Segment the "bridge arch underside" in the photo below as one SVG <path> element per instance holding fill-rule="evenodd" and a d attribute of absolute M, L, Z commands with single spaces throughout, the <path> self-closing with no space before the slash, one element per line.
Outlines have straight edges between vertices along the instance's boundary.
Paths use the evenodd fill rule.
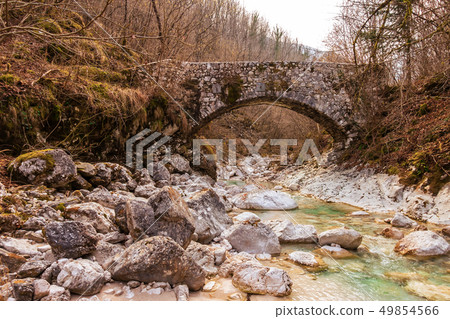
<path fill-rule="evenodd" d="M 270 98 L 266 97 L 257 98 L 235 102 L 235 104 L 220 108 L 202 119 L 192 128 L 192 136 L 196 133 L 210 122 L 224 114 L 237 109 L 250 106 L 260 106 L 264 110 L 271 106 L 274 107 L 280 107 L 292 110 L 311 119 L 323 127 L 333 138 L 337 148 L 343 147 L 347 139 L 347 135 L 342 127 L 336 123 L 333 119 L 314 108 L 308 105 L 291 99 L 281 98 L 275 104 L 277 97 Z"/>

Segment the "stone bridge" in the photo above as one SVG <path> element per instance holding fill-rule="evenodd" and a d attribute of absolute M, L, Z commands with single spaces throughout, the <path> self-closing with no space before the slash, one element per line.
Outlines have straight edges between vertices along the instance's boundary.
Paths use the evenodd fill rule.
<path fill-rule="evenodd" d="M 356 134 L 358 124 L 362 121 L 357 119 L 356 112 L 352 108 L 349 96 L 344 86 L 344 79 L 353 72 L 352 66 L 344 64 L 299 62 L 220 62 L 214 63 L 169 62 L 152 65 L 148 70 L 161 86 L 173 95 L 177 102 L 186 112 L 194 133 L 219 116 L 234 109 L 252 105 L 261 106 L 262 111 L 271 105 L 290 109 L 308 117 L 324 127 L 333 137 L 337 145 L 346 146 Z"/>

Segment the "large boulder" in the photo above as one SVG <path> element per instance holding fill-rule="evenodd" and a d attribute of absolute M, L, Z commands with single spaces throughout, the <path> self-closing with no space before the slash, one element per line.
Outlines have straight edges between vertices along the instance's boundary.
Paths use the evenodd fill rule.
<path fill-rule="evenodd" d="M 250 264 L 245 264 L 235 270 L 232 279 L 233 285 L 244 292 L 254 294 L 268 294 L 279 297 L 290 295 L 292 291 L 292 281 L 287 273 L 283 270 L 272 267 L 267 267 Z"/>
<path fill-rule="evenodd" d="M 168 237 L 156 236 L 136 242 L 125 250 L 120 259 L 116 260 L 111 272 L 113 279 L 121 281 L 130 281 L 134 280 L 147 283 L 154 282 L 167 282 L 173 285 L 185 283 L 191 290 L 199 290 L 205 285 L 205 274 L 200 266 L 190 257 L 186 253 L 174 240 Z"/>
<path fill-rule="evenodd" d="M 323 246 L 331 244 L 337 244 L 344 248 L 354 250 L 358 248 L 362 241 L 362 235 L 358 232 L 352 229 L 347 228 L 343 227 L 341 228 L 332 229 L 319 234 L 319 245 Z"/>
<path fill-rule="evenodd" d="M 76 166 L 70 156 L 64 151 L 60 149 L 47 149 L 23 154 L 10 163 L 8 170 L 12 172 L 14 178 L 29 184 L 39 185 L 43 184 L 53 188 L 63 187 L 72 182 L 77 174 Z"/>
<path fill-rule="evenodd" d="M 193 236 L 195 229 L 195 222 L 186 203 L 178 192 L 173 188 L 166 186 L 158 193 L 149 199 L 149 205 L 153 208 L 155 224 L 145 233 L 150 236 L 167 236 L 173 239 L 184 248 L 187 248 Z"/>
<path fill-rule="evenodd" d="M 150 163 L 148 166 L 148 170 L 152 179 L 152 180 L 156 182 L 158 186 L 165 186 L 170 185 L 171 180 L 171 176 L 169 171 L 165 166 L 158 162 L 154 163 Z"/>
<path fill-rule="evenodd" d="M 231 202 L 237 207 L 241 209 L 260 210 L 290 210 L 295 209 L 298 207 L 297 203 L 289 194 L 278 191 L 270 190 L 256 190 L 250 192 L 236 195 L 232 197 Z"/>
<path fill-rule="evenodd" d="M 231 218 L 227 215 L 225 207 L 216 193 L 212 190 L 208 189 L 195 193 L 186 200 L 187 206 L 191 209 L 191 213 L 194 219 L 195 227 L 195 232 L 197 233 L 199 243 L 209 244 L 214 238 L 218 236 L 227 228 L 232 224 Z"/>
<path fill-rule="evenodd" d="M 191 173 L 191 168 L 188 160 L 185 159 L 185 158 L 178 154 L 174 154 L 170 156 L 169 160 L 168 169 L 173 173 L 180 173 L 182 174 L 187 173 Z"/>
<path fill-rule="evenodd" d="M 396 213 L 391 221 L 391 225 L 396 227 L 405 228 L 412 228 L 417 226 L 417 223 L 411 219 L 404 215 L 400 213 Z"/>
<path fill-rule="evenodd" d="M 213 276 L 217 274 L 218 270 L 215 264 L 215 257 L 214 250 L 209 246 L 198 243 L 192 241 L 186 250 L 186 254 L 192 258 L 203 270 L 207 276 Z"/>
<path fill-rule="evenodd" d="M 278 255 L 281 251 L 281 247 L 277 236 L 269 227 L 261 223 L 255 225 L 245 224 L 235 224 L 222 233 L 222 237 L 228 240 L 234 249 L 240 252 L 246 252 L 254 254 L 265 254 Z"/>
<path fill-rule="evenodd" d="M 75 221 L 83 222 L 89 224 L 93 226 L 97 232 L 106 234 L 107 233 L 117 230 L 117 226 L 113 224 L 114 216 L 114 212 L 112 209 L 106 208 L 101 205 L 97 203 L 91 202 L 86 203 L 76 204 L 67 206 L 65 212 L 65 217 Z"/>
<path fill-rule="evenodd" d="M 2 264 L 6 266 L 11 272 L 16 272 L 25 262 L 26 264 L 26 260 L 24 257 L 8 251 L 4 249 L 0 248 L 0 264 Z"/>
<path fill-rule="evenodd" d="M 415 231 L 406 236 L 397 243 L 393 250 L 403 255 L 409 255 L 419 257 L 432 257 L 446 255 L 450 250 L 450 246 L 445 239 L 441 237 L 435 233 L 431 231 Z"/>
<path fill-rule="evenodd" d="M 81 295 L 92 295 L 99 292 L 105 283 L 107 277 L 108 277 L 100 265 L 92 261 L 84 259 L 80 259 L 67 262 L 62 268 L 57 278 L 58 285 L 67 289 L 71 292 Z"/>
<path fill-rule="evenodd" d="M 278 238 L 281 243 L 317 243 L 318 239 L 316 230 L 314 226 L 310 225 L 295 225 L 291 222 L 287 220 L 270 220 L 263 222 L 268 226 L 274 231 Z"/>
<path fill-rule="evenodd" d="M 52 222 L 45 227 L 45 237 L 53 252 L 57 258 L 77 258 L 90 253 L 95 250 L 98 239 L 96 231 L 91 225 L 73 221 L 68 221 L 66 222 Z"/>

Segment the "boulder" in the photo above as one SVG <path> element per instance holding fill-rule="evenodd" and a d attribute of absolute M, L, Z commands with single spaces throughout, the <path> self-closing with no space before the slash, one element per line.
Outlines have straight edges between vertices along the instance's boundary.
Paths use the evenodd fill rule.
<path fill-rule="evenodd" d="M 107 270 L 111 265 L 116 258 L 120 258 L 121 255 L 125 249 L 122 245 L 118 245 L 112 244 L 102 240 L 98 242 L 96 246 L 96 250 L 92 253 L 92 257 L 94 257 L 96 262 L 104 269 Z"/>
<path fill-rule="evenodd" d="M 223 238 L 227 239 L 234 249 L 240 252 L 246 252 L 254 254 L 263 254 L 265 253 L 273 255 L 278 255 L 281 251 L 281 247 L 277 236 L 269 227 L 261 223 L 256 225 L 244 224 L 235 224 L 222 233 Z"/>
<path fill-rule="evenodd" d="M 93 177 L 97 174 L 97 170 L 95 166 L 93 164 L 81 162 L 75 162 L 76 167 L 78 174 L 79 174 L 83 177 L 88 179 Z"/>
<path fill-rule="evenodd" d="M 94 251 L 98 240 L 96 231 L 91 225 L 73 221 L 68 221 L 66 222 L 52 222 L 45 227 L 45 237 L 53 252 L 57 258 L 77 258 L 90 253 Z"/>
<path fill-rule="evenodd" d="M 287 220 L 271 220 L 263 222 L 272 229 L 279 239 L 280 243 L 317 243 L 318 241 L 317 232 L 314 226 L 310 225 L 295 225 L 291 222 Z"/>
<path fill-rule="evenodd" d="M 297 264 L 313 268 L 321 268 L 326 267 L 326 265 L 322 259 L 318 257 L 317 257 L 311 253 L 299 251 L 295 251 L 295 252 L 290 253 L 288 257 L 290 261 L 291 261 Z"/>
<path fill-rule="evenodd" d="M 450 250 L 450 246 L 445 239 L 441 237 L 435 233 L 431 231 L 415 231 L 406 236 L 397 243 L 394 249 L 394 251 L 399 253 L 403 255 L 409 255 L 419 257 L 432 257 L 446 255 Z"/>
<path fill-rule="evenodd" d="M 22 265 L 17 272 L 18 276 L 22 278 L 30 277 L 34 277 L 35 278 L 39 276 L 50 266 L 51 262 L 43 261 L 29 261 Z"/>
<path fill-rule="evenodd" d="M 227 215 L 225 207 L 216 193 L 213 190 L 209 189 L 194 193 L 194 194 L 186 199 L 186 202 L 194 219 L 195 231 L 198 236 L 198 241 L 201 243 L 208 244 L 213 238 L 217 237 L 227 228 L 232 224 L 231 218 Z"/>
<path fill-rule="evenodd" d="M 215 265 L 215 259 L 214 250 L 208 246 L 195 242 L 191 242 L 186 250 L 186 254 L 190 257 L 202 268 L 207 277 L 214 276 L 218 273 L 218 269 Z"/>
<path fill-rule="evenodd" d="M 343 228 L 337 228 L 326 231 L 319 234 L 319 244 L 322 246 L 332 244 L 337 244 L 342 247 L 348 249 L 354 250 L 358 248 L 362 241 L 362 235 L 358 232 L 352 229 L 341 227 Z"/>
<path fill-rule="evenodd" d="M 22 229 L 32 231 L 38 231 L 43 229 L 47 223 L 45 218 L 43 217 L 31 217 L 22 225 Z"/>
<path fill-rule="evenodd" d="M 136 181 L 138 186 L 149 185 L 149 184 L 153 186 L 154 186 L 154 182 L 152 179 L 148 169 L 142 168 L 144 169 L 137 170 L 133 177 Z"/>
<path fill-rule="evenodd" d="M 25 256 L 34 256 L 41 255 L 41 252 L 38 251 L 38 246 L 33 244 L 32 243 L 31 241 L 24 239 L 19 239 L 8 237 L 0 237 L 0 248 L 2 248 L 12 253 Z"/>
<path fill-rule="evenodd" d="M 0 233 L 7 232 L 13 232 L 20 228 L 22 223 L 19 217 L 15 215 L 11 214 L 0 214 Z"/>
<path fill-rule="evenodd" d="M 259 216 L 251 212 L 244 212 L 234 217 L 233 218 L 233 222 L 236 223 L 252 224 L 253 225 L 259 223 L 261 220 Z"/>
<path fill-rule="evenodd" d="M 49 291 L 48 295 L 42 298 L 41 301 L 70 301 L 70 291 L 62 287 L 55 285 L 51 285 L 49 289 Z"/>
<path fill-rule="evenodd" d="M 159 189 L 155 187 L 155 186 L 151 184 L 146 184 L 148 185 L 141 185 L 137 186 L 134 193 L 136 196 L 144 198 L 148 198 L 152 197 L 155 193 L 159 191 Z"/>
<path fill-rule="evenodd" d="M 231 198 L 231 202 L 237 207 L 241 209 L 262 210 L 290 210 L 295 209 L 298 207 L 297 203 L 289 194 L 278 191 L 270 190 L 256 190 L 250 192 L 236 195 Z"/>
<path fill-rule="evenodd" d="M 39 185 L 43 184 L 49 187 L 56 188 L 63 187 L 72 182 L 77 174 L 76 167 L 70 156 L 60 149 L 47 149 L 24 154 L 18 157 L 10 163 L 8 168 L 12 173 L 14 178 L 29 184 Z"/>
<path fill-rule="evenodd" d="M 169 170 L 163 165 L 161 163 L 157 162 L 158 163 L 150 163 L 148 166 L 148 170 L 153 181 L 154 181 L 160 184 L 164 184 L 165 186 L 170 185 L 171 177 Z"/>
<path fill-rule="evenodd" d="M 12 272 L 16 272 L 25 262 L 26 264 L 26 260 L 24 257 L 0 248 L 0 260 L 2 264 L 6 265 L 6 267 Z"/>
<path fill-rule="evenodd" d="M 89 224 L 93 226 L 97 232 L 105 234 L 117 230 L 117 226 L 113 222 L 114 216 L 114 212 L 112 209 L 106 208 L 101 205 L 97 203 L 91 202 L 86 203 L 76 204 L 67 206 L 65 212 L 65 217 L 72 220 Z"/>
<path fill-rule="evenodd" d="M 387 238 L 400 239 L 401 239 L 405 236 L 404 235 L 402 231 L 392 227 L 387 227 L 381 231 L 381 235 Z"/>
<path fill-rule="evenodd" d="M 50 292 L 50 285 L 46 280 L 42 279 L 36 279 L 34 282 L 34 300 L 39 300 L 44 297 L 48 296 Z"/>
<path fill-rule="evenodd" d="M 169 170 L 173 173 L 178 173 L 182 174 L 187 173 L 191 173 L 191 168 L 188 160 L 185 159 L 185 158 L 178 154 L 174 154 L 170 156 L 168 167 L 169 165 Z"/>
<path fill-rule="evenodd" d="M 417 226 L 417 223 L 411 219 L 404 215 L 400 213 L 396 213 L 392 219 L 391 221 L 391 225 L 396 227 L 405 228 L 412 228 Z"/>
<path fill-rule="evenodd" d="M 292 290 L 292 281 L 285 271 L 277 268 L 252 265 L 245 265 L 240 267 L 234 272 L 232 280 L 233 285 L 244 292 L 254 294 L 269 294 L 278 297 L 283 297 L 291 294 Z"/>
<path fill-rule="evenodd" d="M 219 276 L 226 278 L 233 276 L 234 272 L 240 267 L 245 264 L 245 265 L 249 265 L 262 266 L 262 264 L 252 255 L 245 252 L 240 252 L 240 253 L 229 257 L 223 262 L 219 269 Z"/>
<path fill-rule="evenodd" d="M 357 256 L 350 252 L 338 246 L 331 246 L 325 245 L 327 246 L 322 246 L 322 247 L 313 251 L 313 252 L 323 256 L 326 257 L 330 257 L 334 259 L 343 259 L 354 258 Z"/>
<path fill-rule="evenodd" d="M 68 289 L 71 293 L 75 293 L 81 295 L 92 295 L 99 292 L 105 283 L 107 276 L 100 265 L 92 261 L 84 259 L 80 259 L 67 262 L 62 268 L 57 278 L 58 285 Z"/>
<path fill-rule="evenodd" d="M 95 189 L 85 197 L 85 202 L 95 202 L 103 206 L 109 208 L 114 209 L 117 205 L 125 203 L 128 199 L 133 199 L 136 197 L 132 193 L 124 192 L 113 192 L 109 191 L 103 187 L 99 187 Z"/>
<path fill-rule="evenodd" d="M 33 300 L 34 290 L 33 279 L 29 278 L 25 279 L 16 279 L 12 281 L 13 294 L 14 298 L 18 301 L 31 301 Z"/>
<path fill-rule="evenodd" d="M 137 280 L 138 281 L 148 283 L 156 281 L 159 282 L 167 282 L 172 285 L 185 284 L 192 290 L 198 290 L 202 288 L 205 282 L 205 274 L 200 266 L 186 254 L 182 247 L 169 237 L 156 236 L 136 242 L 125 250 L 120 259 L 116 260 L 111 272 L 114 280 L 125 281 Z"/>
<path fill-rule="evenodd" d="M 150 198 L 148 203 L 153 209 L 154 214 L 153 217 L 155 221 L 154 225 L 145 233 L 149 236 L 169 236 L 185 249 L 189 244 L 193 236 L 195 229 L 195 222 L 186 203 L 178 192 L 173 188 L 166 186 L 161 191 L 151 198 Z"/>

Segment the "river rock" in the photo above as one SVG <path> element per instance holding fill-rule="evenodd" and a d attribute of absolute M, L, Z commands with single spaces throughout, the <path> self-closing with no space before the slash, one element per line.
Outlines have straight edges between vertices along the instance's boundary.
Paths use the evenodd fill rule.
<path fill-rule="evenodd" d="M 405 228 L 412 228 L 417 226 L 417 223 L 411 219 L 404 215 L 400 213 L 396 213 L 391 221 L 391 225 L 396 227 Z"/>
<path fill-rule="evenodd" d="M 242 212 L 242 213 L 232 218 L 234 223 L 238 223 L 249 224 L 254 225 L 260 222 L 261 220 L 259 216 L 251 212 Z"/>
<path fill-rule="evenodd" d="M 150 236 L 169 236 L 185 249 L 189 244 L 193 236 L 195 229 L 195 221 L 189 210 L 189 208 L 181 196 L 175 189 L 166 186 L 156 195 L 149 199 L 149 205 L 153 208 L 155 224 L 145 233 Z"/>
<path fill-rule="evenodd" d="M 331 246 L 325 245 L 320 248 L 313 251 L 313 252 L 321 255 L 325 257 L 330 257 L 334 259 L 343 259 L 354 258 L 357 256 L 350 252 L 338 246 Z"/>
<path fill-rule="evenodd" d="M 289 194 L 278 191 L 270 190 L 256 190 L 247 193 L 239 194 L 231 198 L 231 202 L 237 207 L 241 209 L 264 210 L 289 210 L 296 209 L 298 206 L 296 201 L 291 198 Z"/>
<path fill-rule="evenodd" d="M 218 236 L 227 228 L 232 225 L 232 221 L 226 212 L 225 207 L 218 196 L 212 189 L 200 191 L 195 193 L 186 199 L 186 202 L 194 219 L 195 227 L 195 231 L 198 236 L 198 242 L 206 244 L 210 243 L 212 239 Z"/>
<path fill-rule="evenodd" d="M 404 235 L 402 231 L 392 227 L 387 227 L 381 231 L 381 235 L 387 238 L 400 239 L 401 239 L 405 236 Z"/>
<path fill-rule="evenodd" d="M 57 258 L 77 258 L 90 253 L 95 250 L 98 239 L 96 231 L 91 225 L 73 221 L 68 221 L 66 222 L 53 222 L 45 227 L 45 237 L 53 252 Z"/>
<path fill-rule="evenodd" d="M 55 285 L 51 285 L 49 291 L 48 295 L 42 298 L 41 301 L 69 301 L 71 296 L 69 290 L 59 286 Z"/>
<path fill-rule="evenodd" d="M 262 266 L 262 264 L 252 255 L 248 253 L 244 252 L 239 252 L 241 253 L 237 254 L 228 257 L 222 264 L 219 269 L 219 275 L 222 277 L 227 278 L 233 276 L 234 272 L 238 269 L 237 268 L 245 264 L 246 265 L 250 264 L 251 265 Z"/>
<path fill-rule="evenodd" d="M 154 282 L 168 282 L 172 285 L 181 284 L 185 284 L 192 290 L 198 290 L 202 288 L 205 282 L 205 274 L 199 265 L 190 257 L 186 253 L 174 240 L 168 237 L 156 236 L 136 242 L 125 250 L 120 259 L 116 260 L 115 266 L 112 269 L 112 276 L 114 280 L 126 281 L 135 280 L 147 283 Z"/>
<path fill-rule="evenodd" d="M 274 231 L 278 238 L 281 243 L 317 243 L 318 241 L 317 232 L 314 226 L 310 225 L 295 225 L 291 222 L 287 220 L 270 220 L 263 223 L 268 226 Z"/>
<path fill-rule="evenodd" d="M 409 255 L 419 257 L 432 257 L 446 255 L 450 250 L 450 246 L 445 239 L 441 237 L 435 233 L 431 231 L 415 231 L 406 236 L 397 243 L 393 250 L 403 255 Z"/>
<path fill-rule="evenodd" d="M 419 281 L 409 281 L 405 288 L 407 291 L 431 301 L 450 301 L 450 287 L 442 285 L 437 286 Z"/>
<path fill-rule="evenodd" d="M 186 285 L 178 285 L 174 287 L 174 292 L 176 296 L 177 301 L 187 301 L 189 298 L 189 287 Z"/>
<path fill-rule="evenodd" d="M 18 301 L 31 301 L 33 300 L 34 290 L 33 279 L 29 278 L 25 279 L 16 279 L 12 281 L 13 294 L 14 298 Z"/>
<path fill-rule="evenodd" d="M 208 246 L 192 241 L 186 250 L 186 254 L 194 260 L 203 270 L 206 276 L 210 277 L 215 275 L 219 272 L 215 264 L 215 257 L 213 249 Z"/>
<path fill-rule="evenodd" d="M 71 292 L 81 295 L 87 295 L 87 296 L 95 294 L 99 292 L 105 283 L 107 276 L 100 265 L 92 261 L 84 259 L 79 259 L 77 260 L 67 262 L 62 268 L 57 278 L 58 285 L 67 289 Z"/>
<path fill-rule="evenodd" d="M 235 224 L 222 233 L 223 238 L 227 239 L 234 249 L 242 253 L 242 251 L 254 254 L 262 254 L 267 253 L 273 255 L 278 255 L 281 251 L 281 247 L 277 236 L 269 227 L 261 223 L 256 225 L 244 224 Z"/>
<path fill-rule="evenodd" d="M 297 264 L 313 268 L 317 268 L 326 266 L 324 262 L 321 258 L 315 256 L 311 253 L 299 251 L 295 251 L 295 252 L 290 253 L 288 257 L 290 261 L 291 261 Z"/>
<path fill-rule="evenodd" d="M 10 252 L 4 249 L 0 248 L 0 259 L 2 264 L 6 265 L 10 272 L 16 272 L 25 262 L 26 264 L 26 259 L 22 256 Z"/>
<path fill-rule="evenodd" d="M 50 292 L 50 285 L 46 280 L 42 279 L 36 279 L 34 282 L 34 300 L 39 300 L 44 297 L 48 295 Z"/>
<path fill-rule="evenodd" d="M 292 281 L 285 271 L 277 268 L 252 265 L 246 265 L 245 267 L 240 267 L 234 272 L 232 280 L 234 286 L 246 293 L 259 294 L 268 294 L 279 297 L 290 295 L 292 290 Z"/>
<path fill-rule="evenodd" d="M 20 239 L 8 237 L 2 237 L 4 236 L 0 237 L 0 248 L 2 248 L 12 253 L 25 256 L 30 256 L 43 255 L 37 250 L 38 246 L 33 244 L 28 240 L 24 239 Z"/>
<path fill-rule="evenodd" d="M 66 218 L 80 222 L 84 222 L 93 226 L 97 232 L 105 234 L 113 231 L 117 230 L 117 226 L 115 226 L 113 222 L 114 216 L 114 211 L 101 205 L 97 203 L 91 202 L 86 203 L 76 204 L 67 206 L 65 212 Z"/>
<path fill-rule="evenodd" d="M 17 272 L 17 273 L 20 278 L 33 277 L 37 277 L 43 273 L 51 264 L 51 262 L 43 261 L 29 261 L 22 265 Z"/>
<path fill-rule="evenodd" d="M 319 234 L 319 244 L 322 246 L 332 244 L 337 244 L 344 248 L 354 250 L 358 248 L 362 241 L 362 235 L 358 232 L 352 229 L 341 227 L 343 228 L 338 228 L 329 230 Z"/>
<path fill-rule="evenodd" d="M 43 184 L 53 188 L 63 187 L 73 181 L 77 173 L 75 165 L 70 156 L 60 149 L 47 149 L 24 154 L 18 157 L 13 161 L 10 164 L 8 168 L 12 173 L 14 178 L 29 184 L 39 185 Z"/>

